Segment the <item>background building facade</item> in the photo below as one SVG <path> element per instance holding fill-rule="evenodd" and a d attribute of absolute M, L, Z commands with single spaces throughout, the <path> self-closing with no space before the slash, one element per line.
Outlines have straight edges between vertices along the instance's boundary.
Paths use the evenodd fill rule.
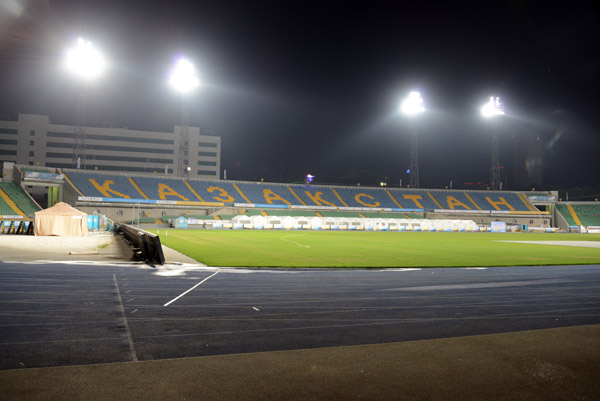
<path fill-rule="evenodd" d="M 221 137 L 201 135 L 199 127 L 187 127 L 189 138 L 189 147 L 186 155 L 179 152 L 181 135 L 184 127 L 174 126 L 174 132 L 157 132 L 132 130 L 125 128 L 111 128 L 85 127 L 85 148 L 86 162 L 79 164 L 89 170 L 144 173 L 176 176 L 180 156 L 185 158 L 184 163 L 189 166 L 187 178 L 201 178 L 220 179 Z M 7 161 L 25 165 L 65 168 L 78 168 L 74 157 L 74 137 L 76 130 L 75 126 L 52 124 L 48 116 L 27 114 L 19 114 L 18 121 L 0 120 L 0 162 Z"/>

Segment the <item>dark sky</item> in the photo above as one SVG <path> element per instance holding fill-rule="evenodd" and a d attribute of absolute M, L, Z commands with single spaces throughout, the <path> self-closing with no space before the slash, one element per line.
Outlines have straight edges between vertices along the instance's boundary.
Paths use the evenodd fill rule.
<path fill-rule="evenodd" d="M 308 171 L 316 176 L 316 182 L 374 184 L 386 179 L 392 187 L 409 180 L 404 172 L 409 164 L 410 124 L 397 111 L 400 99 L 413 89 L 422 92 L 428 111 L 413 124 L 419 138 L 421 187 L 464 186 L 465 182 L 488 182 L 491 143 L 490 128 L 479 116 L 479 107 L 492 95 L 500 96 L 505 105 L 507 117 L 495 124 L 500 141 L 500 158 L 508 188 L 556 189 L 571 186 L 600 185 L 600 121 L 598 87 L 600 22 L 597 2 L 557 2 L 498 1 L 476 6 L 453 2 L 442 6 L 432 2 L 361 2 L 155 1 L 4 0 L 0 6 L 0 114 L 35 113 L 50 115 L 52 122 L 74 124 L 77 85 L 59 66 L 64 49 L 80 35 L 92 41 L 109 59 L 110 67 L 92 89 L 88 106 L 88 125 L 101 125 L 104 120 L 134 129 L 169 131 L 181 120 L 181 99 L 165 84 L 169 65 L 179 53 L 193 60 L 205 84 L 187 102 L 190 124 L 222 137 L 222 165 L 229 179 L 299 182 Z"/>

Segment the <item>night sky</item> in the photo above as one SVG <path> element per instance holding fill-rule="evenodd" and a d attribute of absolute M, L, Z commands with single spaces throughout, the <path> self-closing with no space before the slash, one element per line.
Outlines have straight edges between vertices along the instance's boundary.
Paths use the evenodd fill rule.
<path fill-rule="evenodd" d="M 227 170 L 227 179 L 298 183 L 309 172 L 316 176 L 315 183 L 376 185 L 383 180 L 393 187 L 408 183 L 409 147 L 412 128 L 419 135 L 420 187 L 480 188 L 489 182 L 491 130 L 496 129 L 500 143 L 501 178 L 508 189 L 558 189 L 579 186 L 600 186 L 599 39 L 599 7 L 597 2 L 557 2 L 497 1 L 474 7 L 465 3 L 408 5 L 403 2 L 297 2 L 219 1 L 211 2 L 4 0 L 0 3 L 0 115 L 31 113 L 49 115 L 53 123 L 74 124 L 78 84 L 60 67 L 63 52 L 79 35 L 93 42 L 107 57 L 111 66 L 90 90 L 87 125 L 100 126 L 105 122 L 134 129 L 170 132 L 181 119 L 181 99 L 165 83 L 170 64 L 181 53 L 193 61 L 205 85 L 188 98 L 189 123 L 222 138 L 222 168 Z M 411 123 L 397 111 L 400 102 L 413 89 L 421 92 L 428 111 Z M 480 117 L 479 108 L 492 95 L 502 98 L 507 115 L 491 125 Z"/>

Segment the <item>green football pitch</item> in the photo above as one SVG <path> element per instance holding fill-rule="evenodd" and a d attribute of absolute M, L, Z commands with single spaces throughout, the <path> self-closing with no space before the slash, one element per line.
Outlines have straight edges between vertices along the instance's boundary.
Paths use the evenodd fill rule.
<path fill-rule="evenodd" d="M 171 229 L 158 231 L 162 244 L 209 266 L 248 267 L 350 267 L 354 268 L 413 267 L 469 267 L 535 265 L 600 264 L 600 248 L 564 246 L 560 242 L 583 241 L 600 242 L 600 234 L 572 234 L 429 232 L 378 232 L 288 231 L 218 230 L 192 230 Z M 506 241 L 553 241 L 557 245 L 546 245 Z"/>

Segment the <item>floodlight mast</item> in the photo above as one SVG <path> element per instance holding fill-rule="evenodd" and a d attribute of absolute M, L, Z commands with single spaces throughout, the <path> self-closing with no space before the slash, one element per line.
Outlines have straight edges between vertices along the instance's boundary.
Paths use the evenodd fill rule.
<path fill-rule="evenodd" d="M 504 115 L 504 110 L 499 98 L 491 96 L 487 103 L 484 104 L 481 108 L 481 113 L 484 118 L 490 120 L 492 136 L 491 162 L 490 171 L 490 189 L 497 190 L 501 188 L 500 173 L 499 150 L 498 135 L 497 137 L 496 125 L 492 123 L 496 117 Z"/>
<path fill-rule="evenodd" d="M 73 156 L 73 168 L 79 168 L 86 169 L 86 132 L 87 96 L 88 86 L 92 81 L 100 76 L 104 70 L 105 66 L 105 59 L 97 49 L 88 41 L 79 38 L 74 46 L 67 50 L 65 57 L 65 64 L 67 68 L 74 76 L 80 80 L 81 84 L 77 105 L 77 121 L 74 133 Z"/>
<path fill-rule="evenodd" d="M 410 150 L 409 185 L 412 188 L 419 188 L 419 173 L 418 150 L 418 145 L 417 132 L 412 118 L 424 112 L 425 109 L 423 100 L 419 92 L 413 91 L 402 101 L 400 109 L 403 114 L 411 118 L 411 130 L 412 134 Z"/>
<path fill-rule="evenodd" d="M 180 58 L 175 64 L 170 74 L 169 82 L 174 89 L 182 95 L 182 131 L 179 144 L 179 152 L 177 172 L 177 177 L 182 177 L 186 176 L 189 181 L 189 141 L 188 118 L 186 107 L 186 95 L 190 94 L 195 89 L 201 84 L 193 65 L 190 61 L 185 58 Z"/>

